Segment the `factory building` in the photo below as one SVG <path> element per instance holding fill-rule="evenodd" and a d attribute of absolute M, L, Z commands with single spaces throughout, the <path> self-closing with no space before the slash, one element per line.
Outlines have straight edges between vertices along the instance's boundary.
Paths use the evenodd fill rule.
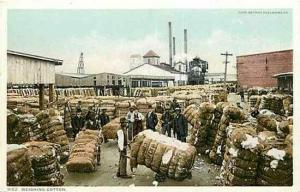
<path fill-rule="evenodd" d="M 262 53 L 247 55 L 237 56 L 237 80 L 239 85 L 243 87 L 277 87 L 277 82 L 276 78 L 273 78 L 274 75 L 293 71 L 293 50 L 285 50 L 281 51 L 276 51 L 272 52 Z"/>
<path fill-rule="evenodd" d="M 40 109 L 44 109 L 44 90 L 45 86 L 49 86 L 49 101 L 53 102 L 55 78 L 55 66 L 62 65 L 63 60 L 57 59 L 41 56 L 8 50 L 7 53 L 7 84 L 8 88 L 17 87 L 39 87 L 39 101 Z"/>

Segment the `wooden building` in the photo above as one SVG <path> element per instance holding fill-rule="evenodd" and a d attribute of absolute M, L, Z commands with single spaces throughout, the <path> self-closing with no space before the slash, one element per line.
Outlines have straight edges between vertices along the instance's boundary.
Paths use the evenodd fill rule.
<path fill-rule="evenodd" d="M 63 60 L 57 59 L 41 56 L 8 50 L 7 53 L 7 87 L 14 86 L 38 86 L 39 88 L 40 104 L 40 108 L 43 109 L 44 107 L 43 101 L 44 95 L 44 90 L 45 86 L 49 86 L 49 102 L 53 102 L 54 98 L 53 97 L 54 93 L 55 73 L 55 66 L 63 64 Z"/>

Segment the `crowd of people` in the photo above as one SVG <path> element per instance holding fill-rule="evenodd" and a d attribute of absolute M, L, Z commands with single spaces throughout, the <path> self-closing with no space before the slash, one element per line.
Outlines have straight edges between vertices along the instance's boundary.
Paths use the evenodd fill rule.
<path fill-rule="evenodd" d="M 146 125 L 146 129 L 149 129 L 153 131 L 157 131 L 158 119 L 157 113 L 162 114 L 161 119 L 162 126 L 160 132 L 161 134 L 176 138 L 182 142 L 186 142 L 186 138 L 188 134 L 188 124 L 186 119 L 181 112 L 182 110 L 179 104 L 175 98 L 172 103 L 163 105 L 158 103 L 154 109 L 151 104 L 148 107 L 149 111 L 147 112 L 145 116 L 141 113 L 140 113 L 138 108 L 134 106 L 129 107 L 128 112 L 126 116 L 120 118 L 120 129 L 117 133 L 119 152 L 120 152 L 119 167 L 117 174 L 118 177 L 125 178 L 131 178 L 127 174 L 126 170 L 127 162 L 127 147 L 136 135 L 140 132 L 144 130 L 143 121 L 145 121 Z M 95 107 L 89 107 L 88 112 L 83 116 L 82 111 L 81 101 L 79 101 L 76 107 L 76 111 L 75 115 L 71 119 L 71 124 L 74 135 L 74 140 L 79 131 L 88 129 L 97 130 L 101 130 L 101 128 L 110 122 L 110 118 L 106 113 L 106 108 L 99 109 Z M 66 109 L 67 107 L 70 112 L 71 110 L 67 102 Z M 156 175 L 156 177 L 162 178 L 162 175 Z M 104 142 L 108 142 L 107 138 L 104 138 Z"/>

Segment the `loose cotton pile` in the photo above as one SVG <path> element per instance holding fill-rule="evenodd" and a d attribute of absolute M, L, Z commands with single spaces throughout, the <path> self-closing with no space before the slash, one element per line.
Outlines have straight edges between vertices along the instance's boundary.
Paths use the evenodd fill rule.
<path fill-rule="evenodd" d="M 246 126 L 240 125 L 235 125 L 238 127 L 229 128 L 227 129 L 228 135 L 226 146 L 226 150 L 224 155 L 224 159 L 222 169 L 222 174 L 225 181 L 225 185 L 242 186 L 252 186 L 256 184 L 257 171 L 259 154 L 259 143 L 256 131 L 253 127 Z"/>
<path fill-rule="evenodd" d="M 25 143 L 25 145 L 28 149 L 30 158 L 31 160 L 32 167 L 34 171 L 34 175 L 35 185 L 40 186 L 61 186 L 64 184 L 63 180 L 64 176 L 62 175 L 60 171 L 59 158 L 57 152 L 58 152 L 60 147 L 59 145 L 41 141 L 37 142 L 34 141 L 32 142 Z"/>
<path fill-rule="evenodd" d="M 28 154 L 28 149 L 23 145 L 12 144 L 7 146 L 7 185 L 10 186 L 32 186 L 34 185 L 34 181 L 33 170 L 32 170 L 30 158 Z"/>
<path fill-rule="evenodd" d="M 166 176 L 172 179 L 178 180 L 182 180 L 189 176 L 192 167 L 196 156 L 196 151 L 195 147 L 187 143 L 184 143 L 172 138 L 162 135 L 157 132 L 154 132 L 150 130 L 146 130 L 141 132 L 136 136 L 131 144 L 131 155 L 130 162 L 131 168 L 135 168 L 139 165 L 144 165 L 154 171 L 158 173 Z"/>
<path fill-rule="evenodd" d="M 68 172 L 91 172 L 95 171 L 97 167 L 96 168 L 97 163 L 100 164 L 100 146 L 102 142 L 102 137 L 99 131 L 93 130 L 86 130 L 84 131 L 80 131 L 75 140 L 74 145 L 71 151 L 71 154 L 68 161 L 66 165 Z"/>

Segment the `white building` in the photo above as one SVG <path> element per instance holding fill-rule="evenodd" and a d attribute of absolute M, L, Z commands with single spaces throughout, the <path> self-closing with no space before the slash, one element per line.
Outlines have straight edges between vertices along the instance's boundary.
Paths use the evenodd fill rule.
<path fill-rule="evenodd" d="M 130 86 L 133 87 L 161 87 L 179 85 L 185 85 L 187 81 L 187 75 L 184 73 L 178 71 L 171 67 L 170 65 L 161 63 L 161 64 L 157 65 L 149 64 L 144 64 L 140 66 L 126 72 L 123 74 L 128 77 Z"/>
<path fill-rule="evenodd" d="M 182 72 L 182 73 L 186 73 L 187 69 L 186 64 L 184 62 L 180 61 L 176 62 L 174 67 L 175 67 L 176 70 Z"/>
<path fill-rule="evenodd" d="M 144 61 L 144 64 L 159 65 L 160 63 L 160 56 L 156 54 L 153 50 L 148 51 L 143 57 Z"/>
<path fill-rule="evenodd" d="M 142 60 L 142 56 L 139 54 L 134 54 L 130 56 L 130 69 L 132 69 L 139 66 L 143 64 Z"/>

